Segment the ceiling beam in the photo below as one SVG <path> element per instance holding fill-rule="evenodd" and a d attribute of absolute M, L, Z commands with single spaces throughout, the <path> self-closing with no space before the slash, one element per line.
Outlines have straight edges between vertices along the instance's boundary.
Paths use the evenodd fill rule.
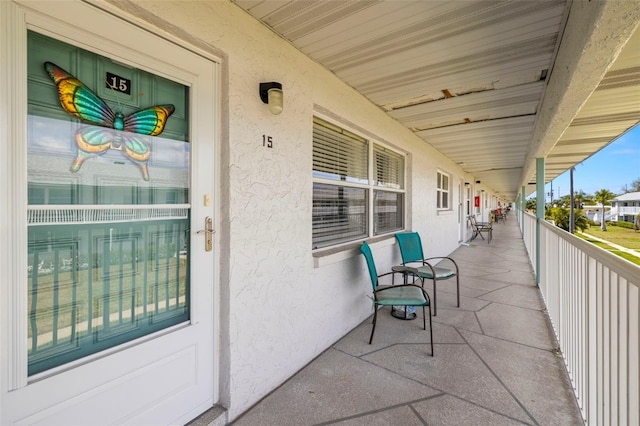
<path fill-rule="evenodd" d="M 584 104 L 595 90 L 607 71 L 637 28 L 640 21 L 640 3 L 635 1 L 604 0 L 600 1 L 573 1 L 556 60 L 550 75 L 536 123 L 532 140 L 521 179 L 521 186 L 531 182 L 535 173 L 536 158 L 545 158 L 565 132 Z"/>

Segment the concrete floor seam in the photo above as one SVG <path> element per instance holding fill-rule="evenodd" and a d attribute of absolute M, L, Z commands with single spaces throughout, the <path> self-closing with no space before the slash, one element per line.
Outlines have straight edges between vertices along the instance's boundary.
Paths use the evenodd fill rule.
<path fill-rule="evenodd" d="M 470 349 L 478 358 L 485 366 L 512 398 L 531 419 L 534 425 L 539 426 L 539 424 L 535 418 L 520 400 L 493 370 L 485 360 L 461 334 L 462 339 L 466 342 Z"/>

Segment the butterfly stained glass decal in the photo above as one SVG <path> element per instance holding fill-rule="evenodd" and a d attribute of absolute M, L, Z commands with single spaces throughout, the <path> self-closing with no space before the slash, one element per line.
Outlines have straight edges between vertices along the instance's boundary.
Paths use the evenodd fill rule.
<path fill-rule="evenodd" d="M 103 154 L 110 149 L 120 150 L 133 162 L 139 166 L 144 180 L 149 181 L 147 162 L 151 154 L 151 146 L 143 135 L 156 136 L 163 132 L 167 119 L 174 112 L 175 108 L 172 104 L 158 105 L 142 109 L 126 116 L 121 112 L 115 112 L 108 106 L 106 102 L 79 80 L 65 70 L 50 62 L 45 62 L 43 66 L 57 87 L 60 104 L 65 111 L 87 123 L 102 127 L 87 126 L 79 128 L 76 132 L 75 137 L 78 153 L 70 168 L 71 172 L 78 172 L 85 160 L 93 156 Z"/>

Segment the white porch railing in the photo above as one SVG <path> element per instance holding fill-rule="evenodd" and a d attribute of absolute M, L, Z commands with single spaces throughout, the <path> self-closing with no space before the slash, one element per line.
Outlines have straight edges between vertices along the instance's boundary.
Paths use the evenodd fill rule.
<path fill-rule="evenodd" d="M 598 425 L 603 424 L 640 425 L 640 267 L 580 239 L 545 221 L 540 221 L 540 286 L 574 389 L 579 404 L 587 424 Z M 522 225 L 525 244 L 535 263 L 535 217 L 525 213 Z"/>
<path fill-rule="evenodd" d="M 525 213 L 523 222 L 520 224 L 524 242 L 528 252 L 531 263 L 535 271 L 536 265 L 536 220 L 535 216 L 530 215 Z M 519 212 L 518 217 L 522 214 Z"/>
<path fill-rule="evenodd" d="M 634 215 L 640 214 L 640 206 L 620 206 L 616 208 L 615 207 L 615 212 L 619 215 Z M 614 209 L 612 209 L 613 213 Z"/>
<path fill-rule="evenodd" d="M 62 225 L 104 223 L 130 222 L 160 220 L 187 219 L 190 205 L 186 204 L 170 204 L 164 205 L 159 204 L 155 205 L 52 205 L 29 205 L 27 217 L 29 225 Z"/>

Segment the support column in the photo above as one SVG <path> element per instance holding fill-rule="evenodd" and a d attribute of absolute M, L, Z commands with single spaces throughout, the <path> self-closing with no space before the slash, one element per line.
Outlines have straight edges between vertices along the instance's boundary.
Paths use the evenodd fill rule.
<path fill-rule="evenodd" d="M 573 174 L 576 167 L 571 167 L 570 170 L 570 211 L 569 228 L 569 232 L 574 235 L 575 231 L 575 217 L 574 206 L 575 202 L 574 195 L 574 186 Z"/>
<path fill-rule="evenodd" d="M 540 224 L 545 218 L 545 193 L 544 188 L 545 166 L 545 158 L 536 158 L 536 216 L 537 220 L 536 221 L 536 283 L 539 288 L 541 280 L 540 279 L 540 259 L 541 255 L 540 250 Z"/>
<path fill-rule="evenodd" d="M 524 238 L 524 229 L 525 229 L 524 225 L 526 208 L 526 187 L 523 185 L 521 188 L 521 192 L 522 208 L 520 213 L 521 215 L 521 232 L 523 236 L 523 240 Z"/>

